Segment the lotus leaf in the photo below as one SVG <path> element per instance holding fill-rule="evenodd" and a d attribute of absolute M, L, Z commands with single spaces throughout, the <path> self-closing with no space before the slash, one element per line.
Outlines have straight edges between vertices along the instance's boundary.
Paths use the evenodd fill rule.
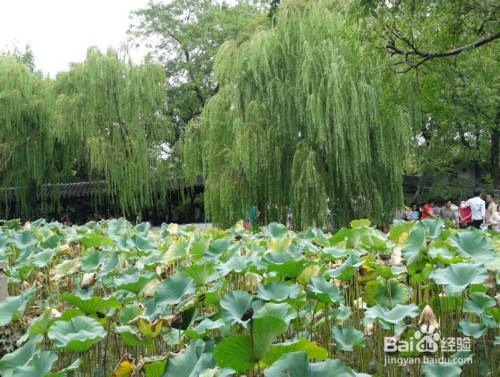
<path fill-rule="evenodd" d="M 12 321 L 18 320 L 23 316 L 26 306 L 29 301 L 29 296 L 35 291 L 35 287 L 33 287 L 21 292 L 20 296 L 11 297 L 7 297 L 2 301 L 0 303 L 0 327 L 5 325 Z"/>
<path fill-rule="evenodd" d="M 80 238 L 80 241 L 85 248 L 97 248 L 106 245 L 112 245 L 112 239 L 108 237 L 102 237 L 93 232 L 91 232 Z"/>
<path fill-rule="evenodd" d="M 129 238 L 127 242 L 130 247 L 134 247 L 138 249 L 139 251 L 143 252 L 143 255 L 148 255 L 152 252 L 156 250 L 156 249 L 151 242 L 151 240 L 138 234 L 136 234 Z"/>
<path fill-rule="evenodd" d="M 296 260 L 290 259 L 282 263 L 274 263 L 272 262 L 268 264 L 268 272 L 276 272 L 280 276 L 292 278 L 298 278 L 302 273 L 312 262 L 306 259 L 302 259 Z"/>
<path fill-rule="evenodd" d="M 478 316 L 484 313 L 487 308 L 491 308 L 496 306 L 494 299 L 480 292 L 475 292 L 470 295 L 469 299 L 465 300 L 463 308 L 464 312 L 468 312 L 477 314 Z"/>
<path fill-rule="evenodd" d="M 233 255 L 227 262 L 223 264 L 218 265 L 217 268 L 219 270 L 224 274 L 229 274 L 227 273 L 233 272 L 238 274 L 242 274 L 246 272 L 249 261 L 250 262 L 246 257 L 237 255 Z"/>
<path fill-rule="evenodd" d="M 445 293 L 450 296 L 455 296 L 460 295 L 469 284 L 482 284 L 487 279 L 488 275 L 484 265 L 478 264 L 458 263 L 449 266 L 443 269 L 440 268 L 433 271 L 430 276 L 436 283 L 444 285 Z"/>
<path fill-rule="evenodd" d="M 448 238 L 450 245 L 456 248 L 458 252 L 462 257 L 467 258 L 471 257 L 474 262 L 479 263 L 487 263 L 494 260 L 495 256 L 493 249 L 493 245 L 491 241 L 476 232 L 460 232 L 453 235 Z"/>
<path fill-rule="evenodd" d="M 142 339 L 130 326 L 116 326 L 114 330 L 119 333 L 121 337 L 124 344 L 128 346 L 136 346 L 140 345 L 150 349 L 152 348 L 152 342 L 146 339 Z"/>
<path fill-rule="evenodd" d="M 212 320 L 207 318 L 202 321 L 199 325 L 191 329 L 184 330 L 184 334 L 192 338 L 200 339 L 204 338 L 209 331 L 215 329 L 217 329 L 224 325 L 224 321 L 220 319 L 216 321 L 212 321 Z"/>
<path fill-rule="evenodd" d="M 59 300 L 65 300 L 70 302 L 74 305 L 84 313 L 88 315 L 98 312 L 104 312 L 108 308 L 121 308 L 121 304 L 119 300 L 114 296 L 109 296 L 104 298 L 97 296 L 92 296 L 89 294 L 82 294 L 76 295 L 64 293 L 59 296 Z"/>
<path fill-rule="evenodd" d="M 149 338 L 152 339 L 156 338 L 160 333 L 164 323 L 164 321 L 158 318 L 157 318 L 152 321 L 147 317 L 143 316 L 139 316 L 128 322 L 128 324 L 136 326 L 140 333 Z"/>
<path fill-rule="evenodd" d="M 42 268 L 46 267 L 54 256 L 55 252 L 55 250 L 51 249 L 47 249 L 39 253 L 37 253 L 31 257 L 31 263 L 35 266 L 41 268 Z"/>
<path fill-rule="evenodd" d="M 399 304 L 395 306 L 391 311 L 378 305 L 368 309 L 365 313 L 365 318 L 374 320 L 377 319 L 381 325 L 387 324 L 392 325 L 398 325 L 396 328 L 404 327 L 403 319 L 408 316 L 412 318 L 416 317 L 419 313 L 419 309 L 416 305 L 412 303 L 412 304 L 405 306 Z"/>
<path fill-rule="evenodd" d="M 91 250 L 81 259 L 82 263 L 82 270 L 85 272 L 89 272 L 98 268 L 105 262 L 107 257 L 106 253 L 96 250 Z"/>
<path fill-rule="evenodd" d="M 266 233 L 269 238 L 280 238 L 289 233 L 288 229 L 284 225 L 274 222 L 266 226 L 261 229 Z"/>
<path fill-rule="evenodd" d="M 34 245 L 37 243 L 37 239 L 35 234 L 28 230 L 25 231 L 21 233 L 13 232 L 12 235 L 12 241 L 17 248 L 22 250 Z"/>
<path fill-rule="evenodd" d="M 199 286 L 206 285 L 224 275 L 222 272 L 216 270 L 215 263 L 211 262 L 205 262 L 201 264 L 194 264 L 181 272 L 191 277 L 195 283 Z"/>
<path fill-rule="evenodd" d="M 377 287 L 376 292 L 374 297 L 374 301 L 384 307 L 391 309 L 398 304 L 404 304 L 408 299 L 408 287 L 394 279 L 388 280 L 382 280 Z"/>
<path fill-rule="evenodd" d="M 0 370 L 2 374 L 2 377 L 12 377 L 14 372 L 15 368 L 24 366 L 30 362 L 39 349 L 38 345 L 39 345 L 43 338 L 43 335 L 37 334 L 32 337 L 23 345 L 12 353 L 7 354 L 0 359 Z"/>
<path fill-rule="evenodd" d="M 70 260 L 66 260 L 62 262 L 56 266 L 51 270 L 51 277 L 53 281 L 57 281 L 68 275 L 75 273 L 77 271 L 81 264 L 80 257 L 78 257 Z"/>
<path fill-rule="evenodd" d="M 237 322 L 242 324 L 245 326 L 247 325 L 247 321 L 243 321 L 241 318 L 251 306 L 255 312 L 262 308 L 266 302 L 252 296 L 246 292 L 237 290 L 239 291 L 231 291 L 225 294 L 222 298 L 220 304 L 223 309 L 223 313 L 222 313 L 224 321 L 230 322 L 231 325 Z"/>
<path fill-rule="evenodd" d="M 352 375 L 341 361 L 337 359 L 336 360 L 328 359 L 326 361 L 319 363 L 310 363 L 306 352 L 304 351 L 286 353 L 282 356 L 265 371 L 265 377 L 282 377 L 286 376 L 291 377 L 320 377 L 331 376 L 333 372 L 336 377 L 352 377 Z"/>
<path fill-rule="evenodd" d="M 262 318 L 267 316 L 279 318 L 286 322 L 287 325 L 289 325 L 291 320 L 295 319 L 297 316 L 297 312 L 287 303 L 282 303 L 278 304 L 272 303 L 266 303 L 262 308 L 254 312 L 254 318 Z"/>
<path fill-rule="evenodd" d="M 309 359 L 319 359 L 324 360 L 328 357 L 328 353 L 326 349 L 319 347 L 315 342 L 311 342 L 304 338 L 301 338 L 300 340 L 293 342 L 289 342 L 277 344 L 270 347 L 270 348 L 261 361 L 266 365 L 270 366 L 276 361 L 284 354 L 292 352 L 305 351 Z"/>
<path fill-rule="evenodd" d="M 56 353 L 49 351 L 45 351 L 34 355 L 33 356 L 31 365 L 21 366 L 15 368 L 12 373 L 12 377 L 41 377 L 52 369 L 53 364 L 58 358 Z"/>
<path fill-rule="evenodd" d="M 260 285 L 257 286 L 257 293 L 259 296 L 261 298 L 268 301 L 278 302 L 286 300 L 288 298 L 295 298 L 299 295 L 300 291 L 300 286 L 297 284 L 288 284 L 284 282 L 278 281 L 272 281 L 264 286 Z"/>
<path fill-rule="evenodd" d="M 444 221 L 440 218 L 435 219 L 424 219 L 418 222 L 413 229 L 413 231 L 420 230 L 425 231 L 428 237 L 432 240 L 437 239 L 444 229 Z"/>
<path fill-rule="evenodd" d="M 55 350 L 63 348 L 79 352 L 87 351 L 93 344 L 100 341 L 105 338 L 106 332 L 100 324 L 95 319 L 83 316 L 79 316 L 66 321 L 59 320 L 53 323 L 48 332 L 48 337 L 54 341 Z"/>
<path fill-rule="evenodd" d="M 143 275 L 139 269 L 133 267 L 126 270 L 122 273 L 121 277 L 115 280 L 116 288 L 119 290 L 125 290 L 133 293 L 137 295 L 151 280 L 156 279 L 158 275 L 147 270 Z"/>
<path fill-rule="evenodd" d="M 176 261 L 185 259 L 189 253 L 190 241 L 183 238 L 181 238 L 174 241 L 168 248 L 163 258 L 163 262 L 166 264 L 170 264 Z"/>
<path fill-rule="evenodd" d="M 176 275 L 167 277 L 155 291 L 155 305 L 166 305 L 177 304 L 181 302 L 183 296 L 187 294 L 193 293 L 196 289 L 196 285 L 192 278 L 185 274 L 180 274 Z"/>
<path fill-rule="evenodd" d="M 43 376 L 46 377 L 64 377 L 70 374 L 69 372 L 77 370 L 80 366 L 81 362 L 80 359 L 76 359 L 70 366 L 59 371 L 54 373 L 47 373 Z"/>
<path fill-rule="evenodd" d="M 464 333 L 465 334 L 463 335 L 475 337 L 473 338 L 478 339 L 481 337 L 486 333 L 486 329 L 482 324 L 478 323 L 471 323 L 470 321 L 466 320 L 461 320 L 458 326 L 458 330 Z"/>
<path fill-rule="evenodd" d="M 307 297 L 312 298 L 324 303 L 344 304 L 345 300 L 343 294 L 335 284 L 327 282 L 322 276 L 310 278 L 309 284 L 307 287 Z"/>
<path fill-rule="evenodd" d="M 457 364 L 449 363 L 441 363 L 437 362 L 439 363 L 423 364 L 421 368 L 426 377 L 440 377 L 444 376 L 449 377 L 460 377 L 462 373 L 461 368 Z"/>
<path fill-rule="evenodd" d="M 411 262 L 418 258 L 420 254 L 420 249 L 424 246 L 426 239 L 424 231 L 420 229 L 414 229 L 409 235 L 406 242 L 402 248 L 401 247 L 401 252 L 403 257 L 406 261 Z"/>
<path fill-rule="evenodd" d="M 220 367 L 230 367 L 236 371 L 241 372 L 248 369 L 263 358 L 276 338 L 286 331 L 287 327 L 286 323 L 280 319 L 275 317 L 265 317 L 253 319 L 249 331 L 253 333 L 253 347 L 252 344 L 252 337 L 248 335 L 236 335 L 224 339 L 215 347 L 214 358 Z"/>
<path fill-rule="evenodd" d="M 352 327 L 342 328 L 342 326 L 333 326 L 332 329 L 333 338 L 336 340 L 336 347 L 343 351 L 352 351 L 354 346 L 365 346 L 364 333 Z"/>

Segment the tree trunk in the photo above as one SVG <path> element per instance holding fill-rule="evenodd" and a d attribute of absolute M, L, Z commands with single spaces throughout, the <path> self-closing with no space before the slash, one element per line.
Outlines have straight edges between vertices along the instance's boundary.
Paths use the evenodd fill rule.
<path fill-rule="evenodd" d="M 500 189 L 500 177 L 499 154 L 500 130 L 500 112 L 497 116 L 496 126 L 493 130 L 491 136 L 491 141 L 492 143 L 490 155 L 490 173 L 493 179 L 493 185 L 494 189 Z"/>

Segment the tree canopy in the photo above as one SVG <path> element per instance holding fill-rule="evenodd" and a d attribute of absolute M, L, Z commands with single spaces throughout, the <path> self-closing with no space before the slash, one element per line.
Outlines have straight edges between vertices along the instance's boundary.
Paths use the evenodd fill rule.
<path fill-rule="evenodd" d="M 219 92 L 205 106 L 200 123 L 192 123 L 185 132 L 182 145 L 186 170 L 192 174 L 200 169 L 209 173 L 205 194 L 207 208 L 215 223 L 227 226 L 245 214 L 247 208 L 256 204 L 265 222 L 284 219 L 286 207 L 291 207 L 294 227 L 299 228 L 310 225 L 323 225 L 329 206 L 337 223 L 342 225 L 361 215 L 369 216 L 379 223 L 402 204 L 402 160 L 410 138 L 410 129 L 417 112 L 413 107 L 400 102 L 396 93 L 384 90 L 392 85 L 398 87 L 394 77 L 385 69 L 387 61 L 362 41 L 358 25 L 348 22 L 347 2 L 323 1 L 314 2 L 289 1 L 279 5 L 275 27 L 265 22 L 247 41 L 227 41 L 220 49 L 215 62 L 215 75 L 220 84 Z"/>
<path fill-rule="evenodd" d="M 38 197 L 44 201 L 46 193 L 41 190 L 43 185 L 68 181 L 69 170 L 84 167 L 90 181 L 106 181 L 108 191 L 125 212 L 149 203 L 158 189 L 169 176 L 165 174 L 159 146 L 169 137 L 168 120 L 157 111 L 164 107 L 166 99 L 164 87 L 165 75 L 162 66 L 147 62 L 141 65 L 135 65 L 111 48 L 104 54 L 94 48 L 90 48 L 85 62 L 71 65 L 70 71 L 59 74 L 55 80 L 45 78 L 38 72 L 32 73 L 27 66 L 9 56 L 0 58 L 0 127 L 3 131 L 0 136 L 0 187 L 15 189 L 16 198 L 25 214 L 39 212 L 36 203 Z M 2 196 L 5 202 L 9 203 L 10 190 L 3 190 Z M 58 200 L 57 185 L 52 191 L 54 201 Z"/>

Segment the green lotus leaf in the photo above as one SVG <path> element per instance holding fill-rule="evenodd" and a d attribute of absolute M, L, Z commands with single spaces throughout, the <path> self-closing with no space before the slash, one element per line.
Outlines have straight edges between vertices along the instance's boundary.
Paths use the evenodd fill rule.
<path fill-rule="evenodd" d="M 460 295 L 469 284 L 482 284 L 487 279 L 488 275 L 486 268 L 481 264 L 456 263 L 443 269 L 439 268 L 431 272 L 430 276 L 436 283 L 444 285 L 446 295 L 451 296 L 455 296 Z"/>
<path fill-rule="evenodd" d="M 116 235 L 120 230 L 125 229 L 125 224 L 123 220 L 124 219 L 114 219 L 107 222 L 108 232 L 109 235 Z"/>
<path fill-rule="evenodd" d="M 45 351 L 34 355 L 33 356 L 31 365 L 21 366 L 14 368 L 12 373 L 12 377 L 41 377 L 52 369 L 53 364 L 58 358 L 57 354 L 53 352 L 49 351 Z"/>
<path fill-rule="evenodd" d="M 29 301 L 29 296 L 35 291 L 35 287 L 33 287 L 21 292 L 20 296 L 9 297 L 11 296 L 6 297 L 3 301 L 0 302 L 0 327 L 6 325 L 12 321 L 16 321 L 22 318 L 24 314 L 25 309 Z"/>
<path fill-rule="evenodd" d="M 141 256 L 137 262 L 135 266 L 140 269 L 146 268 L 150 269 L 154 269 L 155 268 L 159 265 L 163 263 L 163 259 L 165 252 L 159 251 L 153 251 L 152 253 L 147 256 Z"/>
<path fill-rule="evenodd" d="M 39 253 L 37 253 L 31 257 L 31 263 L 35 266 L 40 268 L 44 268 L 47 267 L 52 258 L 54 257 L 55 251 L 54 249 L 47 249 Z"/>
<path fill-rule="evenodd" d="M 295 319 L 297 316 L 297 312 L 287 303 L 282 303 L 278 304 L 274 303 L 266 303 L 262 308 L 254 312 L 254 318 L 261 318 L 266 316 L 279 318 L 286 322 L 287 325 L 289 325 L 291 320 Z"/>
<path fill-rule="evenodd" d="M 407 286 L 398 282 L 398 281 L 394 279 L 388 280 L 382 280 L 377 287 L 374 298 L 374 301 L 381 306 L 391 309 L 398 304 L 404 304 L 408 299 L 409 294 Z"/>
<path fill-rule="evenodd" d="M 409 235 L 406 242 L 401 249 L 402 256 L 406 261 L 411 262 L 418 258 L 420 254 L 420 249 L 424 246 L 426 241 L 426 237 L 424 231 L 420 229 L 414 229 Z"/>
<path fill-rule="evenodd" d="M 130 304 L 123 307 L 122 307 L 119 313 L 119 316 L 122 323 L 127 323 L 137 317 L 144 314 L 144 308 L 139 304 Z"/>
<path fill-rule="evenodd" d="M 150 357 L 141 359 L 142 368 L 135 371 L 139 372 L 144 369 L 146 377 L 162 377 L 165 370 L 168 359 L 167 357 L 157 356 L 153 356 L 155 357 Z"/>
<path fill-rule="evenodd" d="M 220 319 L 216 321 L 212 321 L 212 320 L 207 318 L 202 321 L 199 325 L 191 329 L 184 330 L 184 335 L 197 339 L 202 339 L 207 335 L 210 330 L 217 329 L 224 325 L 224 321 Z"/>
<path fill-rule="evenodd" d="M 364 333 L 352 327 L 342 328 L 342 326 L 333 326 L 332 329 L 333 338 L 336 340 L 336 346 L 339 350 L 346 351 L 352 351 L 354 346 L 365 346 Z"/>
<path fill-rule="evenodd" d="M 269 241 L 269 246 L 271 250 L 279 252 L 283 252 L 287 251 L 290 246 L 292 242 L 292 240 L 286 234 L 284 237 L 271 239 Z"/>
<path fill-rule="evenodd" d="M 374 320 L 376 319 L 382 324 L 384 323 L 394 325 L 400 325 L 402 322 L 404 327 L 403 319 L 408 316 L 412 318 L 418 316 L 419 312 L 418 306 L 412 303 L 412 304 L 405 306 L 399 304 L 395 306 L 392 310 L 377 305 L 365 311 L 365 318 Z"/>
<path fill-rule="evenodd" d="M 234 255 L 225 263 L 217 266 L 217 269 L 221 271 L 225 275 L 226 275 L 232 272 L 239 274 L 246 272 L 249 261 L 249 259 L 244 256 Z"/>
<path fill-rule="evenodd" d="M 59 235 L 55 234 L 53 235 L 47 239 L 46 239 L 40 243 L 40 247 L 45 248 L 53 249 L 57 247 L 59 244 L 62 238 Z"/>
<path fill-rule="evenodd" d="M 414 227 L 415 226 L 415 222 L 411 221 L 403 221 L 392 227 L 388 235 L 388 239 L 395 241 L 397 241 L 401 235 L 401 234 L 406 233 L 410 233 Z"/>
<path fill-rule="evenodd" d="M 181 238 L 174 241 L 168 248 L 163 258 L 163 262 L 166 264 L 170 264 L 176 261 L 182 260 L 186 258 L 189 252 L 190 245 L 190 241 L 187 239 Z"/>
<path fill-rule="evenodd" d="M 108 257 L 101 269 L 98 273 L 96 279 L 100 279 L 105 276 L 115 276 L 121 272 L 121 267 L 122 263 L 120 262 L 124 259 L 122 252 L 115 252 Z"/>
<path fill-rule="evenodd" d="M 354 250 L 352 250 L 349 256 L 342 264 L 342 265 L 334 269 L 326 271 L 324 272 L 325 277 L 334 278 L 344 281 L 348 281 L 355 275 L 358 268 L 366 262 L 360 258 L 361 254 Z"/>
<path fill-rule="evenodd" d="M 333 261 L 347 258 L 350 254 L 351 250 L 345 249 L 341 249 L 337 247 L 326 247 L 322 249 L 322 257 L 327 258 L 331 261 Z"/>
<path fill-rule="evenodd" d="M 452 250 L 445 244 L 437 248 L 437 244 L 430 247 L 428 252 L 428 256 L 441 262 L 448 265 L 451 264 L 458 263 L 463 261 L 463 258 L 456 251 Z"/>
<path fill-rule="evenodd" d="M 492 308 L 496 306 L 495 300 L 488 296 L 480 292 L 475 292 L 470 295 L 468 299 L 464 301 L 463 312 L 475 313 L 479 316 L 485 312 L 487 308 Z"/>
<path fill-rule="evenodd" d="M 72 350 L 78 352 L 82 352 L 86 351 L 95 343 L 100 341 L 105 338 L 106 332 L 100 324 L 95 319 L 83 316 L 79 316 L 67 321 L 57 321 L 53 323 L 48 332 L 48 337 L 54 341 L 55 350 L 63 348 Z"/>
<path fill-rule="evenodd" d="M 222 314 L 224 321 L 228 322 L 232 325 L 237 322 L 242 324 L 246 327 L 248 321 L 242 321 L 241 319 L 243 315 L 251 306 L 255 312 L 262 308 L 264 306 L 265 302 L 257 298 L 252 296 L 246 292 L 237 290 L 239 291 L 231 291 L 225 294 L 221 299 L 220 304 L 223 309 Z"/>
<path fill-rule="evenodd" d="M 273 262 L 269 263 L 267 268 L 269 272 L 276 272 L 280 276 L 287 277 L 297 279 L 302 273 L 312 262 L 307 259 L 302 259 L 296 260 L 290 259 L 282 263 L 277 264 Z"/>
<path fill-rule="evenodd" d="M 471 360 L 473 356 L 472 352 L 469 350 L 462 350 L 450 356 L 450 362 L 457 365 L 462 366 L 468 363 L 471 363 L 471 361 L 468 362 L 467 360 Z M 460 362 L 458 361 L 461 360 Z"/>
<path fill-rule="evenodd" d="M 12 235 L 12 241 L 16 247 L 22 250 L 34 245 L 37 243 L 37 239 L 35 234 L 29 230 L 27 230 L 21 233 L 13 232 Z"/>
<path fill-rule="evenodd" d="M 191 277 L 195 283 L 199 286 L 207 285 L 209 283 L 217 279 L 223 275 L 222 271 L 217 271 L 216 268 L 215 263 L 211 262 L 205 262 L 201 264 L 194 264 L 181 272 Z"/>
<path fill-rule="evenodd" d="M 152 321 L 147 317 L 143 316 L 139 316 L 128 322 L 129 325 L 133 325 L 137 327 L 138 331 L 143 335 L 151 339 L 153 339 L 157 337 L 161 331 L 163 327 L 163 322 L 161 319 L 157 318 Z"/>
<path fill-rule="evenodd" d="M 32 322 L 27 331 L 17 342 L 18 346 L 21 344 L 35 334 L 43 334 L 47 333 L 49 327 L 53 320 L 50 317 L 51 308 L 44 310 L 43 315 L 41 315 Z"/>
<path fill-rule="evenodd" d="M 119 250 L 128 252 L 129 250 L 129 246 L 128 242 L 129 236 L 126 234 L 124 234 L 119 236 L 115 235 L 111 235 L 112 240 L 114 241 L 114 246 L 118 248 Z"/>
<path fill-rule="evenodd" d="M 336 360 L 330 359 L 320 363 L 310 363 L 306 351 L 298 351 L 284 354 L 265 371 L 265 377 L 305 377 L 323 377 L 327 376 L 344 377 L 352 377 L 352 374 L 348 370 L 341 360 L 337 359 Z"/>
<path fill-rule="evenodd" d="M 495 322 L 500 323 L 500 308 L 487 308 L 486 311 L 490 317 L 491 316 L 495 321 Z"/>
<path fill-rule="evenodd" d="M 444 376 L 449 377 L 460 377 L 462 372 L 460 366 L 456 364 L 450 363 L 441 363 L 423 363 L 421 369 L 425 376 L 426 377 L 442 377 Z"/>
<path fill-rule="evenodd" d="M 145 255 L 149 255 L 153 251 L 157 250 L 152 244 L 150 239 L 146 237 L 141 236 L 140 234 L 136 234 L 131 237 L 127 241 L 130 247 L 135 247 Z"/>
<path fill-rule="evenodd" d="M 106 308 L 112 308 L 116 309 L 122 306 L 119 300 L 114 296 L 109 296 L 104 298 L 97 296 L 92 296 L 88 293 L 84 294 L 79 294 L 78 296 L 73 294 L 64 293 L 59 296 L 59 300 L 65 300 L 70 302 L 87 315 L 99 312 L 104 313 Z"/>
<path fill-rule="evenodd" d="M 300 340 L 293 342 L 289 342 L 272 345 L 268 351 L 262 359 L 262 362 L 268 366 L 270 366 L 276 361 L 283 355 L 288 353 L 301 351 L 305 351 L 309 359 L 319 359 L 323 360 L 327 359 L 328 355 L 328 351 L 323 348 L 318 346 L 315 342 L 311 342 L 304 338 L 301 338 Z"/>
<path fill-rule="evenodd" d="M 119 333 L 121 337 L 124 344 L 128 346 L 143 346 L 149 349 L 152 349 L 152 342 L 146 339 L 142 339 L 130 326 L 117 326 L 113 329 L 118 333 Z"/>
<path fill-rule="evenodd" d="M 497 336 L 497 338 L 496 336 L 493 344 L 496 345 L 500 345 L 500 336 Z"/>
<path fill-rule="evenodd" d="M 194 236 L 196 237 L 192 243 L 190 252 L 191 252 L 192 257 L 195 262 L 204 257 L 206 249 L 207 250 L 208 250 L 211 238 L 210 236 L 206 235 L 202 235 L 198 237 Z"/>
<path fill-rule="evenodd" d="M 212 353 L 208 351 L 205 343 L 200 339 L 193 339 L 183 354 L 169 358 L 164 372 L 162 377 L 183 377 L 198 376 L 200 372 L 206 369 L 216 367 L 215 362 L 212 357 Z"/>
<path fill-rule="evenodd" d="M 263 232 L 265 232 L 268 237 L 271 238 L 280 238 L 287 234 L 288 234 L 289 231 L 286 226 L 274 222 L 262 228 Z"/>
<path fill-rule="evenodd" d="M 39 352 L 39 345 L 43 338 L 42 334 L 37 334 L 32 337 L 23 345 L 19 348 L 13 352 L 7 354 L 0 359 L 0 370 L 2 374 L 2 377 L 12 377 L 15 368 L 24 366 L 30 362 L 35 354 Z"/>
<path fill-rule="evenodd" d="M 227 237 L 223 237 L 215 240 L 210 243 L 208 250 L 208 255 L 212 257 L 217 257 L 222 255 L 230 246 L 233 242 L 232 238 Z M 237 246 L 239 247 L 238 243 Z"/>
<path fill-rule="evenodd" d="M 264 286 L 260 285 L 257 286 L 256 290 L 259 297 L 265 300 L 270 301 L 278 302 L 286 300 L 288 298 L 296 298 L 300 293 L 300 287 L 297 283 L 293 284 L 288 284 L 284 282 L 280 281 L 272 281 Z"/>
<path fill-rule="evenodd" d="M 177 304 L 181 302 L 183 296 L 187 294 L 193 293 L 196 289 L 196 285 L 192 278 L 185 274 L 180 273 L 176 275 L 167 277 L 156 290 L 154 297 L 156 305 L 166 305 Z"/>
<path fill-rule="evenodd" d="M 311 277 L 308 284 L 307 289 L 307 297 L 315 299 L 321 302 L 326 303 L 345 304 L 345 300 L 343 294 L 335 284 L 327 282 L 321 275 L 317 277 Z"/>
<path fill-rule="evenodd" d="M 121 277 L 115 280 L 117 290 L 125 290 L 133 293 L 137 295 L 151 280 L 156 279 L 158 275 L 149 271 L 144 272 L 142 275 L 141 272 L 138 268 L 132 267 L 124 271 L 123 270 Z"/>
<path fill-rule="evenodd" d="M 149 222 L 144 222 L 142 223 L 137 225 L 133 228 L 136 230 L 140 233 L 143 233 L 151 227 L 149 226 L 151 226 Z"/>
<path fill-rule="evenodd" d="M 280 319 L 275 317 L 253 318 L 251 327 L 248 331 L 253 331 L 253 351 L 252 348 L 252 338 L 248 335 L 236 335 L 222 340 L 215 348 L 213 357 L 221 368 L 226 367 L 230 367 L 239 373 L 250 368 L 262 359 L 268 351 L 271 345 L 277 337 L 286 331 L 287 327 L 286 323 Z"/>
<path fill-rule="evenodd" d="M 57 281 L 68 275 L 75 273 L 79 268 L 81 264 L 80 257 L 64 261 L 52 268 L 51 273 L 51 278 L 53 281 Z"/>
<path fill-rule="evenodd" d="M 222 289 L 227 283 L 226 279 L 221 279 L 215 283 L 207 290 L 201 290 L 197 293 L 197 297 L 198 299 L 201 295 L 205 295 L 205 299 L 202 302 L 203 305 L 209 305 L 214 304 L 219 302 L 221 298 L 221 293 Z"/>
<path fill-rule="evenodd" d="M 76 359 L 70 366 L 59 371 L 54 373 L 47 373 L 43 376 L 46 377 L 64 377 L 70 374 L 68 373 L 76 370 L 80 367 L 81 361 L 80 359 Z"/>
<path fill-rule="evenodd" d="M 82 263 L 81 269 L 85 272 L 89 272 L 98 268 L 105 262 L 107 258 L 107 254 L 101 251 L 95 250 L 91 250 L 81 259 Z"/>
<path fill-rule="evenodd" d="M 88 233 L 84 236 L 80 238 L 80 241 L 85 248 L 96 248 L 101 247 L 105 245 L 112 245 L 113 242 L 111 238 L 107 237 L 102 237 L 93 232 L 92 233 Z"/>
<path fill-rule="evenodd" d="M 415 228 L 414 226 L 413 231 L 417 230 L 421 230 L 426 232 L 428 237 L 432 240 L 437 239 L 444 229 L 444 221 L 440 218 L 435 219 L 424 219 L 416 223 Z"/>
<path fill-rule="evenodd" d="M 450 245 L 456 248 L 458 253 L 465 258 L 472 258 L 473 261 L 477 263 L 487 263 L 494 260 L 495 256 L 492 242 L 477 232 L 458 232 L 448 238 Z"/>
<path fill-rule="evenodd" d="M 461 320 L 458 326 L 458 330 L 464 333 L 465 334 L 463 335 L 475 337 L 473 338 L 478 339 L 481 337 L 486 333 L 486 329 L 482 324 L 478 323 L 471 323 L 470 321 L 466 320 Z"/>

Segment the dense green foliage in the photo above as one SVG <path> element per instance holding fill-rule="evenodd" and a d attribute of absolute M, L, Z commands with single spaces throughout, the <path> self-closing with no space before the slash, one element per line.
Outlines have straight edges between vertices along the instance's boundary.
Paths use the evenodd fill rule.
<path fill-rule="evenodd" d="M 76 370 L 78 376 L 108 375 L 116 367 L 114 377 L 130 376 L 132 372 L 146 377 L 209 376 L 228 376 L 238 372 L 251 376 L 263 371 L 265 376 L 387 376 L 406 377 L 409 370 L 415 375 L 458 377 L 462 374 L 473 377 L 497 372 L 500 354 L 500 310 L 497 297 L 500 284 L 500 235 L 495 232 L 481 232 L 473 228 L 458 231 L 444 228 L 443 220 L 426 220 L 415 223 L 398 223 L 387 236 L 371 226 L 368 220 L 359 220 L 333 235 L 314 228 L 298 233 L 289 231 L 285 226 L 273 223 L 252 233 L 243 230 L 242 222 L 227 230 L 186 228 L 182 230 L 174 223 L 152 232 L 146 222 L 135 227 L 121 219 L 68 227 L 36 220 L 28 229 L 16 220 L 4 223 L 0 231 L 0 260 L 8 262 L 9 297 L 0 303 L 0 369 L 4 376 L 54 376 L 49 373 Z M 444 349 L 444 339 L 435 353 L 422 351 L 415 330 L 431 336 L 469 338 L 470 350 Z M 413 352 L 384 353 L 384 337 L 393 337 L 413 343 Z M 387 363 L 386 356 L 419 361 L 403 366 Z M 435 361 L 442 357 L 450 362 Z"/>
<path fill-rule="evenodd" d="M 0 57 L 0 172 L 0 188 L 15 188 L 16 199 L 24 214 L 37 213 L 37 199 L 45 200 L 46 190 L 42 188 L 44 184 L 64 182 L 71 179 L 71 170 L 84 169 L 89 181 L 106 181 L 108 192 L 113 196 L 118 194 L 118 204 L 125 211 L 150 203 L 159 188 L 168 176 L 162 170 L 160 145 L 169 138 L 167 120 L 157 112 L 163 107 L 166 98 L 163 86 L 165 75 L 162 67 L 148 62 L 137 66 L 118 56 L 118 52 L 110 49 L 105 54 L 90 48 L 84 63 L 73 64 L 68 72 L 60 73 L 55 80 L 43 77 L 39 72 L 32 73 L 29 68 L 11 57 Z M 2 190 L 2 200 L 10 205 L 10 190 Z M 58 193 L 55 187 L 52 192 L 52 200 L 57 201 Z"/>
<path fill-rule="evenodd" d="M 348 23 L 348 8 L 341 12 L 343 4 L 329 1 L 309 2 L 291 2 L 280 4 L 276 27 L 264 23 L 248 40 L 227 42 L 222 46 L 216 59 L 215 73 L 220 85 L 219 93 L 207 103 L 200 122 L 193 123 L 187 128 L 182 147 L 187 175 L 202 171 L 210 173 L 206 187 L 206 205 L 216 223 L 227 226 L 237 217 L 243 216 L 247 207 L 256 205 L 265 221 L 284 220 L 287 207 L 291 207 L 294 227 L 298 229 L 308 225 L 322 226 L 327 216 L 327 197 L 336 223 L 344 225 L 362 213 L 379 224 L 402 204 L 401 182 L 403 157 L 408 144 L 415 111 L 399 101 L 397 92 L 387 89 L 398 84 L 386 69 L 387 61 L 362 42 L 357 25 Z"/>
<path fill-rule="evenodd" d="M 213 63 L 217 50 L 226 40 L 235 40 L 251 19 L 258 15 L 258 8 L 247 0 L 239 1 L 231 6 L 223 1 L 201 0 L 176 0 L 168 2 L 151 2 L 147 8 L 134 11 L 131 25 L 129 32 L 135 43 L 147 46 L 151 56 L 164 66 L 168 80 L 166 84 L 167 102 L 164 110 L 174 128 L 177 140 L 191 120 L 199 115 L 209 98 L 218 91 L 218 84 L 213 75 Z"/>

